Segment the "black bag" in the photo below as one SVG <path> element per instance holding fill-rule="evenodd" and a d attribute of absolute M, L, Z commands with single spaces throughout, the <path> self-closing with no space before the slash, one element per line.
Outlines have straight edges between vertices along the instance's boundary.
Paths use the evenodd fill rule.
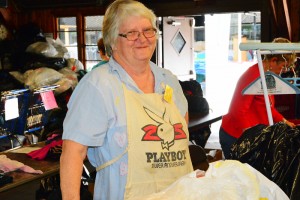
<path fill-rule="evenodd" d="M 1 70 L 0 70 L 0 91 L 7 91 L 11 90 L 20 89 L 24 88 L 24 85 L 18 81 L 11 75 L 10 76 L 9 71 Z"/>
<path fill-rule="evenodd" d="M 0 174 L 0 187 L 4 186 L 6 184 L 14 182 L 13 181 L 13 177 L 3 174 Z"/>
<path fill-rule="evenodd" d="M 232 146 L 230 159 L 238 160 L 244 163 L 247 163 L 262 173 L 262 174 L 275 183 L 288 195 L 291 200 L 296 200 L 300 199 L 300 148 L 299 150 L 300 142 L 300 131 L 298 128 L 293 129 L 283 123 L 277 123 L 271 126 L 257 125 L 246 130 L 243 134 Z"/>
<path fill-rule="evenodd" d="M 206 114 L 210 113 L 209 112 L 209 105 L 207 101 L 203 96 L 203 92 L 201 86 L 201 84 L 195 80 L 192 80 L 188 81 L 179 81 L 185 96 L 188 102 L 188 109 L 189 113 Z"/>
<path fill-rule="evenodd" d="M 202 147 L 203 148 L 205 148 L 205 146 L 210 135 L 211 135 L 211 131 L 210 126 L 205 126 L 195 131 L 190 131 L 189 134 L 190 135 L 189 140 L 198 145 Z"/>
<path fill-rule="evenodd" d="M 209 112 L 209 105 L 207 101 L 203 96 L 203 91 L 201 87 L 201 84 L 195 80 L 192 80 L 188 81 L 179 81 L 180 84 L 182 88 L 184 94 L 188 102 L 188 110 L 189 114 L 204 115 L 208 114 Z M 204 148 L 211 133 L 210 126 L 206 126 L 197 130 L 189 132 L 190 136 L 190 140 L 203 148 Z"/>
<path fill-rule="evenodd" d="M 40 187 L 36 192 L 36 200 L 61 200 L 62 198 L 62 196 L 60 188 L 60 179 L 59 174 L 49 177 L 47 177 L 41 180 Z M 94 198 L 93 197 L 92 193 L 88 190 L 88 186 L 83 184 L 83 182 L 81 182 L 80 193 L 80 199 L 83 200 L 91 200 Z"/>

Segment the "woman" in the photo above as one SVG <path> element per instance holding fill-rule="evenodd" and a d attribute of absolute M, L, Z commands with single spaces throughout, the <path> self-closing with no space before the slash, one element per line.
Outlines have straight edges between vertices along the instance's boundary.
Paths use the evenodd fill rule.
<path fill-rule="evenodd" d="M 109 58 L 106 53 L 105 47 L 104 45 L 103 38 L 100 38 L 97 43 L 98 48 L 98 52 L 101 59 L 101 61 L 94 66 L 93 67 L 92 69 L 94 69 L 108 62 Z"/>
<path fill-rule="evenodd" d="M 225 158 L 230 158 L 230 149 L 233 143 L 242 135 L 245 130 L 258 124 L 269 125 L 265 102 L 263 95 L 242 95 L 242 90 L 246 88 L 246 87 L 260 76 L 258 66 L 258 64 L 255 64 L 248 69 L 240 78 L 238 82 L 232 98 L 228 113 L 222 117 L 222 122 L 219 134 L 219 139 Z M 273 54 L 275 55 L 266 55 L 263 63 L 264 71 L 271 71 L 277 74 L 280 74 L 281 70 L 285 67 L 290 65 L 294 60 L 292 55 Z M 275 105 L 275 100 L 273 95 L 269 95 L 272 116 L 275 123 L 282 121 L 294 129 L 295 124 L 287 120 L 276 110 Z M 289 43 L 290 41 L 284 38 L 277 38 L 272 41 L 278 43 Z"/>
<path fill-rule="evenodd" d="M 193 170 L 188 149 L 187 108 L 187 102 L 177 79 L 172 73 L 153 64 L 150 60 L 155 49 L 157 37 L 156 18 L 153 12 L 137 1 L 129 0 L 117 0 L 110 5 L 105 14 L 103 24 L 103 37 L 107 52 L 110 57 L 110 61 L 101 67 L 93 70 L 82 79 L 73 93 L 68 105 L 69 110 L 64 122 L 63 145 L 63 150 L 60 169 L 62 194 L 64 199 L 79 199 L 80 180 L 82 171 L 82 164 L 87 155 L 90 162 L 97 168 L 97 172 L 94 193 L 94 199 L 114 200 L 135 198 L 160 191 L 172 183 L 177 179 Z"/>

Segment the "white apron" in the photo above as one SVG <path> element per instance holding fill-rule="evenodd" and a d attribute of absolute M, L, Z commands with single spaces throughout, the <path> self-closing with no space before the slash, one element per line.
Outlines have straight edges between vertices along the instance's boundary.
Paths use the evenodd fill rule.
<path fill-rule="evenodd" d="M 177 107 L 170 96 L 168 102 L 164 100 L 164 96 L 155 93 L 147 94 L 140 94 L 129 90 L 123 85 L 126 106 L 127 120 L 128 146 L 124 152 L 115 158 L 102 165 L 97 167 L 98 171 L 112 164 L 122 157 L 128 151 L 128 168 L 127 181 L 125 190 L 124 199 L 128 199 L 142 197 L 163 190 L 174 182 L 179 178 L 193 171 L 188 145 L 188 131 L 185 119 L 181 116 Z"/>
<path fill-rule="evenodd" d="M 161 191 L 181 177 L 193 171 L 188 146 L 188 131 L 185 119 L 181 116 L 177 107 L 172 100 L 169 103 L 163 99 L 163 96 L 155 93 L 147 94 L 140 94 L 130 90 L 123 86 L 125 97 L 127 118 L 128 144 L 128 167 L 127 182 L 125 190 L 124 199 L 134 198 Z"/>

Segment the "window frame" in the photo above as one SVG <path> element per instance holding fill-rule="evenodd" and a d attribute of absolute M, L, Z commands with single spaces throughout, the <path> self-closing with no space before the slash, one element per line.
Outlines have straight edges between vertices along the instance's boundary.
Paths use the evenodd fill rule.
<path fill-rule="evenodd" d="M 76 18 L 77 36 L 77 46 L 78 58 L 82 63 L 85 71 L 87 68 L 87 62 L 90 60 L 87 60 L 86 55 L 86 47 L 91 45 L 86 45 L 85 40 L 86 42 L 85 33 L 85 17 L 96 16 L 104 16 L 104 14 L 105 10 L 100 9 L 100 12 L 95 12 L 88 10 L 74 14 L 70 12 L 67 16 L 65 13 L 58 13 L 54 14 L 54 19 L 55 23 L 54 28 L 54 37 L 56 38 L 58 37 L 59 27 L 58 20 L 59 18 L 70 17 L 74 17 Z M 99 61 L 101 60 L 97 60 L 95 61 Z M 101 31 L 103 30 L 98 30 Z"/>

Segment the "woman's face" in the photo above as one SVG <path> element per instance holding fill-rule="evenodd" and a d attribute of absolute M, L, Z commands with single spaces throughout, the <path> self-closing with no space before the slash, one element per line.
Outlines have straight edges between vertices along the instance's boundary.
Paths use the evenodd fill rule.
<path fill-rule="evenodd" d="M 271 62 L 269 62 L 270 68 L 270 70 L 276 74 L 280 74 L 281 70 L 286 67 L 288 67 L 290 63 L 289 63 L 287 59 L 287 61 L 279 60 L 278 58 L 274 57 L 271 60 Z"/>
<path fill-rule="evenodd" d="M 272 61 L 270 63 L 270 71 L 271 71 L 277 74 L 280 74 L 281 71 L 285 66 L 286 68 L 287 62 L 283 61 L 279 61 L 276 59 L 272 59 Z"/>
<path fill-rule="evenodd" d="M 153 27 L 149 19 L 142 17 L 135 16 L 131 16 L 124 20 L 119 29 L 119 34 L 125 34 L 131 31 L 136 31 L 141 32 L 137 40 L 131 41 L 127 40 L 127 38 L 122 37 L 118 36 L 115 47 L 113 47 L 113 54 L 117 59 L 119 58 L 128 63 L 134 63 L 138 61 L 149 61 L 151 58 L 154 51 L 156 47 L 156 36 L 149 38 L 147 38 L 141 33 L 145 30 L 153 28 Z"/>

